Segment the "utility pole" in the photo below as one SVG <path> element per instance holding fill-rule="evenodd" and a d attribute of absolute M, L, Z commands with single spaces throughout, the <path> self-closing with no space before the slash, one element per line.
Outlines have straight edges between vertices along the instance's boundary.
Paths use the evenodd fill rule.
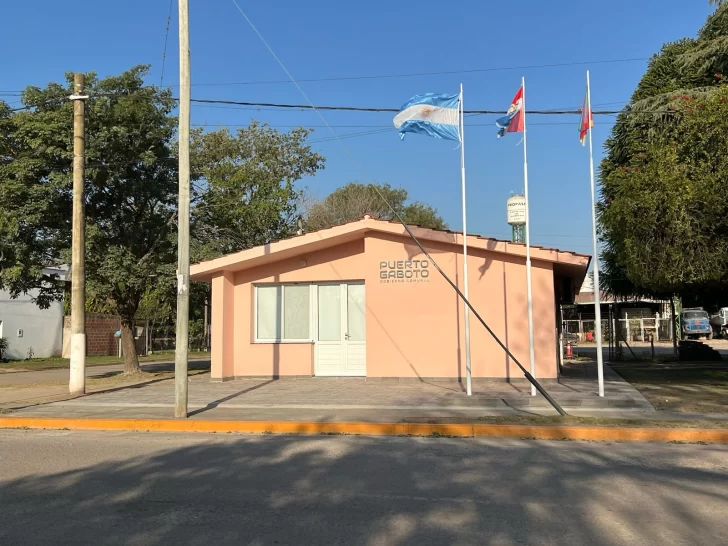
<path fill-rule="evenodd" d="M 179 186 L 178 209 L 178 263 L 177 276 L 178 292 L 177 296 L 175 374 L 175 418 L 188 418 L 188 360 L 189 312 L 189 272 L 190 268 L 189 249 L 190 183 L 190 65 L 189 38 L 189 17 L 188 0 L 178 0 L 179 16 L 179 52 L 180 74 L 179 125 Z"/>
<path fill-rule="evenodd" d="M 204 308 L 204 320 L 203 341 L 204 351 L 209 351 L 209 314 L 208 312 L 209 306 L 208 302 L 210 302 L 206 294 Z"/>
<path fill-rule="evenodd" d="M 85 394 L 85 369 L 86 347 L 85 324 L 85 210 L 84 197 L 85 175 L 85 102 L 85 74 L 74 73 L 73 95 L 69 98 L 74 101 L 73 112 L 73 189 L 71 281 L 72 285 L 71 296 L 71 347 L 69 392 L 73 395 Z"/>

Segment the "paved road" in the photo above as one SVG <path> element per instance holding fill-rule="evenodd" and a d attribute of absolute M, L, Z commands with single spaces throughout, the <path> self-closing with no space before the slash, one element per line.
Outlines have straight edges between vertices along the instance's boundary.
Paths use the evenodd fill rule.
<path fill-rule="evenodd" d="M 281 545 L 326 544 L 399 545 L 485 544 L 508 545 L 727 544 L 728 532 L 728 446 L 474 440 L 470 439 L 203 435 L 6 431 L 0 433 L 0 544 L 136 544 L 226 544 Z"/>

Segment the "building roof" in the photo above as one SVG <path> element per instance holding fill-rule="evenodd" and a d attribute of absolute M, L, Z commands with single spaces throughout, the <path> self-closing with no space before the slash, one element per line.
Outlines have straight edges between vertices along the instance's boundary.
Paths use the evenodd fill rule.
<path fill-rule="evenodd" d="M 400 222 L 378 219 L 366 215 L 361 219 L 324 229 L 295 236 L 195 264 L 191 266 L 191 281 L 207 281 L 223 271 L 238 271 L 273 262 L 307 252 L 316 251 L 359 239 L 370 233 L 379 233 L 410 237 Z M 539 246 L 531 245 L 531 259 L 584 268 L 584 274 L 591 259 L 590 255 Z M 468 234 L 467 239 L 467 247 L 526 258 L 526 244 Z M 410 230 L 425 245 L 432 242 L 456 245 L 461 248 L 463 243 L 463 232 L 447 230 L 437 230 L 413 225 L 409 225 Z"/>

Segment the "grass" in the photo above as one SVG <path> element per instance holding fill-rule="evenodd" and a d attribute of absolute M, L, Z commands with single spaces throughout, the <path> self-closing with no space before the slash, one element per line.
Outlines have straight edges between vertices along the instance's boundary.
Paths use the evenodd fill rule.
<path fill-rule="evenodd" d="M 52 358 L 45 358 L 17 361 L 0 362 L 0 369 L 13 370 L 27 370 L 36 371 L 52 369 L 68 369 L 70 366 L 70 359 L 54 357 Z M 122 364 L 124 360 L 114 356 L 88 356 L 86 359 L 86 366 L 94 366 L 118 364 Z M 174 352 L 163 352 L 145 356 L 140 356 L 139 361 L 141 364 L 174 360 Z M 190 351 L 189 356 L 190 359 L 201 358 L 210 358 L 210 352 Z"/>
<path fill-rule="evenodd" d="M 485 416 L 477 419 L 478 423 L 487 424 L 533 425 L 552 426 L 556 425 L 571 426 L 612 426 L 634 428 L 706 428 L 717 429 L 728 428 L 728 421 L 703 421 L 699 420 L 689 421 L 646 419 L 630 419 L 568 416 L 564 417 L 558 416 Z"/>
<path fill-rule="evenodd" d="M 675 367 L 665 368 L 640 367 L 642 368 L 615 367 L 614 371 L 640 391 L 657 410 L 704 413 L 728 413 L 728 369 L 681 368 L 676 363 Z"/>

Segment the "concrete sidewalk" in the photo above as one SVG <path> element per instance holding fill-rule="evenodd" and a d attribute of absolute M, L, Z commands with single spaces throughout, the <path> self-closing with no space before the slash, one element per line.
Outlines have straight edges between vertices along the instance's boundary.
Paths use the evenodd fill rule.
<path fill-rule="evenodd" d="M 419 409 L 415 408 L 389 409 L 375 408 L 343 409 L 334 407 L 322 408 L 251 407 L 247 408 L 225 407 L 207 408 L 190 406 L 189 419 L 201 421 L 235 421 L 349 423 L 445 423 L 474 422 L 482 418 L 485 423 L 489 417 L 516 417 L 557 416 L 556 412 L 545 408 L 522 410 L 511 408 L 502 410 L 461 408 Z M 41 417 L 79 419 L 155 419 L 168 420 L 173 419 L 173 406 L 164 404 L 154 407 L 84 405 L 62 402 L 31 407 L 11 412 L 8 417 Z M 690 421 L 728 422 L 728 414 L 701 414 L 632 410 L 606 410 L 602 411 L 569 409 L 568 414 L 573 417 L 594 417 L 605 419 L 668 421 Z"/>
<path fill-rule="evenodd" d="M 0 409 L 16 408 L 67 400 L 71 398 L 68 391 L 69 370 L 65 368 L 0 374 Z M 145 376 L 131 376 L 127 378 L 121 376 L 123 369 L 122 365 L 104 365 L 87 368 L 87 379 L 86 392 L 90 395 L 94 393 L 107 392 L 111 389 L 134 388 L 142 383 L 161 382 L 167 380 Z M 142 364 L 142 370 L 148 374 L 171 372 L 174 368 L 174 362 L 155 362 Z M 210 360 L 198 360 L 189 362 L 190 373 L 209 370 Z"/>
<path fill-rule="evenodd" d="M 242 379 L 224 383 L 211 383 L 207 374 L 190 377 L 189 408 L 191 416 L 198 419 L 308 421 L 347 421 L 386 422 L 475 419 L 486 416 L 527 415 L 556 415 L 555 411 L 542 396 L 530 396 L 530 384 L 523 380 L 515 380 L 510 383 L 494 380 L 474 380 L 472 397 L 465 396 L 461 383 L 416 381 L 397 382 L 359 378 L 316 378 L 272 380 Z M 171 416 L 174 400 L 173 384 L 170 380 L 156 383 L 120 388 L 75 399 L 40 405 L 18 404 L 4 407 L 15 409 L 15 415 L 52 417 L 163 418 Z M 606 398 L 597 397 L 597 386 L 589 363 L 576 363 L 567 367 L 561 380 L 544 380 L 544 386 L 566 411 L 574 416 L 631 417 L 653 414 L 655 410 L 640 393 L 607 367 L 606 372 Z"/>

